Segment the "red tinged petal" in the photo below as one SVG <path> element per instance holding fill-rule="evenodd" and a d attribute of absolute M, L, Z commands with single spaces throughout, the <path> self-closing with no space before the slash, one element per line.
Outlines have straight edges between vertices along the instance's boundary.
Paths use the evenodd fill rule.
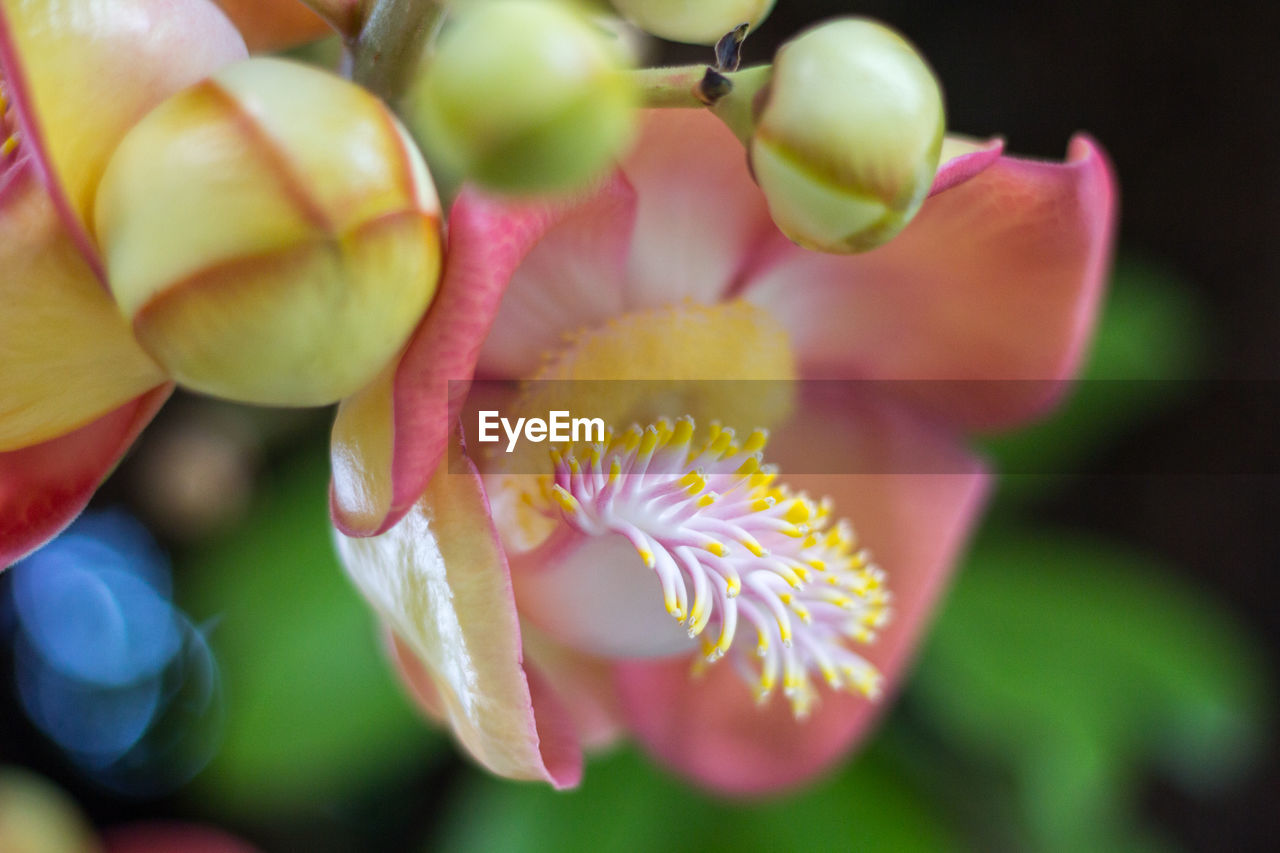
<path fill-rule="evenodd" d="M 433 303 L 400 358 L 369 385 L 340 404 L 330 443 L 333 474 L 330 496 L 331 512 L 336 528 L 349 536 L 369 536 L 389 530 L 414 504 L 445 452 L 449 432 L 464 399 L 484 340 L 512 275 L 528 252 L 565 211 L 547 204 L 510 205 L 465 190 L 453 204 L 449 219 L 444 273 Z"/>
<path fill-rule="evenodd" d="M 422 495 L 400 522 L 378 537 L 337 538 L 348 574 L 398 639 L 397 652 L 409 686 L 429 714 L 443 718 L 461 743 L 479 763 L 497 774 L 518 779 L 545 781 L 556 787 L 571 787 L 581 779 L 582 759 L 570 715 L 539 674 L 522 666 L 522 641 L 507 563 L 492 522 L 480 477 L 472 467 L 467 473 L 451 473 L 446 460 L 429 480 Z"/>
<path fill-rule="evenodd" d="M 808 719 L 797 723 L 782 696 L 759 708 L 748 687 L 727 661 L 711 666 L 701 678 L 691 678 L 688 661 L 650 663 L 631 660 L 616 667 L 617 684 L 631 729 L 656 759 L 700 784 L 727 794 L 752 795 L 793 787 L 832 766 L 865 736 L 903 681 L 909 662 L 981 507 L 988 479 L 980 464 L 943 431 L 918 420 L 901 407 L 843 396 L 837 391 L 831 398 L 811 397 L 804 406 L 811 413 L 778 433 L 770 444 L 770 457 L 779 462 L 789 487 L 833 498 L 835 515 L 848 518 L 887 575 L 893 598 L 893 618 L 872 644 L 856 649 L 882 671 L 887 695 L 875 701 L 821 689 L 821 703 Z M 877 471 L 873 474 L 803 474 L 820 467 L 827 471 Z"/>
<path fill-rule="evenodd" d="M 750 276 L 743 296 L 774 313 L 792 334 L 806 377 L 896 380 L 1025 380 L 1017 382 L 903 384 L 913 397 L 943 419 L 972 428 L 1001 428 L 1031 418 L 1055 403 L 1078 366 L 1094 320 L 1112 254 L 1116 192 L 1112 171 L 1102 151 L 1088 137 L 1073 139 L 1066 164 L 1003 157 L 969 179 L 931 198 L 903 233 L 887 245 L 862 255 L 836 256 L 803 251 L 777 238 Z"/>
<path fill-rule="evenodd" d="M 165 385 L 150 391 L 79 429 L 55 439 L 19 450 L 0 453 L 0 567 L 7 567 L 35 549 L 61 531 L 84 509 L 93 493 L 169 395 L 173 386 Z"/>

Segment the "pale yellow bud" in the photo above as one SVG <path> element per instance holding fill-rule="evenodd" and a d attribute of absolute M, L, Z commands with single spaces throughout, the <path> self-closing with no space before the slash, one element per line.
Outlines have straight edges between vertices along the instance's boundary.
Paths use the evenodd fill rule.
<path fill-rule="evenodd" d="M 67 795 L 44 779 L 17 767 L 0 768 L 0 849 L 9 853 L 101 853 L 101 846 L 94 837 L 91 826 Z"/>
<path fill-rule="evenodd" d="M 546 0 L 497 0 L 466 7 L 445 33 L 407 95 L 402 112 L 435 161 L 458 176 L 503 192 L 532 193 L 577 188 L 607 171 L 631 139 L 637 94 L 623 67 L 624 47 L 618 40 L 568 6 Z"/>
<path fill-rule="evenodd" d="M 612 0 L 614 6 L 626 17 L 642 29 L 666 39 L 687 43 L 712 44 L 731 31 L 744 23 L 755 29 L 771 12 L 776 0 Z"/>
<path fill-rule="evenodd" d="M 380 101 L 357 86 L 316 68 L 262 57 L 238 63 L 166 100 L 130 131 L 112 157 L 97 193 L 95 229 L 105 255 L 111 291 L 143 347 L 180 383 L 195 390 L 240 401 L 274 405 L 323 405 L 353 393 L 373 377 L 403 346 L 434 295 L 441 265 L 440 206 L 430 175 L 411 140 Z"/>
<path fill-rule="evenodd" d="M 918 210 L 930 188 L 939 161 L 945 126 L 944 106 L 938 81 L 919 53 L 895 31 L 870 20 L 851 18 L 825 23 L 797 37 L 779 50 L 750 146 L 751 166 L 777 226 L 800 246 L 826 252 L 858 252 L 879 246 L 900 231 Z"/>

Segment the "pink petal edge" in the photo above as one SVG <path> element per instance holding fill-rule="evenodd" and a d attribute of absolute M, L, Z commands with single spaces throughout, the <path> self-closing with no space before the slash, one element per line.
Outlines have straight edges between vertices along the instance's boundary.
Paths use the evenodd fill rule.
<path fill-rule="evenodd" d="M 45 188 L 56 212 L 71 239 L 100 282 L 105 286 L 106 274 L 104 263 L 96 245 L 85 226 L 74 212 L 68 195 L 57 177 L 46 146 L 43 134 L 32 109 L 32 97 L 3 6 L 0 3 L 0 78 L 4 79 L 12 109 L 17 117 L 19 129 L 23 137 L 23 147 L 27 152 L 25 165 L 33 169 L 40 182 Z"/>
<path fill-rule="evenodd" d="M 392 470 L 375 474 L 391 477 L 391 504 L 378 524 L 361 523 L 352 490 L 340 480 L 341 472 L 351 466 L 371 468 L 359 446 L 333 447 L 334 475 L 330 491 L 331 515 L 336 528 L 347 536 L 370 536 L 386 532 L 408 512 L 445 453 L 449 429 L 466 396 L 484 340 L 494 320 L 512 274 L 535 244 L 572 207 L 562 204 L 506 203 L 466 188 L 455 201 L 450 211 L 444 272 L 437 296 L 401 357 L 395 373 L 392 400 Z"/>
<path fill-rule="evenodd" d="M 974 177 L 995 163 L 1003 153 L 1005 141 L 1002 137 L 993 137 L 984 141 L 972 143 L 972 150 L 945 160 L 940 163 L 929 193 L 930 197 L 935 196 Z"/>
<path fill-rule="evenodd" d="M 0 454 L 0 568 L 6 567 L 32 552 L 67 527 L 85 507 L 95 491 L 170 394 L 173 386 L 165 385 L 148 392 L 77 430 L 41 444 Z"/>

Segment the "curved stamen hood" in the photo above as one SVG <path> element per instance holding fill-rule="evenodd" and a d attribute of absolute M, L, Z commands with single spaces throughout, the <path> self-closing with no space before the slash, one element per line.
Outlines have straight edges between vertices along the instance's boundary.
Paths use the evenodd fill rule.
<path fill-rule="evenodd" d="M 763 702 L 780 682 L 797 718 L 808 714 L 815 697 L 811 679 L 819 675 L 829 686 L 875 696 L 879 690 L 880 673 L 849 647 L 849 641 L 868 644 L 890 615 L 885 579 L 846 521 L 832 522 L 830 501 L 817 501 L 776 484 L 777 470 L 761 461 L 768 434 L 758 429 L 744 439 L 715 423 L 699 441 L 693 420 L 684 416 L 673 423 L 664 419 L 643 429 L 636 426 L 597 443 L 571 443 L 551 450 L 555 473 L 539 477 L 535 488 L 523 491 L 522 500 L 544 515 L 562 522 L 562 529 L 543 546 L 571 565 L 574 550 L 590 552 L 588 573 L 606 572 L 609 556 L 597 548 L 600 537 L 623 538 L 659 583 L 666 612 L 685 627 L 689 638 L 701 637 L 702 662 L 715 662 L 729 653 Z M 560 585 L 567 580 L 550 564 L 543 570 L 534 569 L 533 585 Z M 750 643 L 743 628 L 755 629 L 755 644 Z M 602 611 L 607 619 L 612 608 L 579 608 Z"/>

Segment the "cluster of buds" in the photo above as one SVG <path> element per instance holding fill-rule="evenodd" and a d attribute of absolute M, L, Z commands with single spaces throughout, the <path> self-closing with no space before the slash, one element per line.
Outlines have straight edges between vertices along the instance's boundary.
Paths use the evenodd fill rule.
<path fill-rule="evenodd" d="M 447 190 L 471 182 L 495 193 L 522 196 L 580 192 L 603 180 L 632 145 L 640 107 L 712 108 L 738 131 L 778 227 L 800 246 L 830 252 L 866 251 L 893 236 L 919 208 L 937 165 L 943 129 L 942 101 L 934 76 L 910 45 L 879 24 L 851 18 L 822 25 L 782 46 L 773 65 L 736 72 L 736 45 L 772 9 L 773 0 L 616 0 L 617 11 L 635 25 L 664 38 L 695 42 L 719 41 L 716 69 L 639 70 L 629 67 L 626 24 L 557 0 L 493 0 L 472 3 L 402 0 L 355 4 L 341 0 L 308 0 L 320 17 L 308 22 L 268 4 L 227 6 L 260 46 L 277 42 L 252 28 L 256 13 L 304 36 L 326 21 L 345 35 L 347 77 L 295 62 L 259 58 L 236 61 L 133 118 L 95 160 L 57 163 L 78 185 L 64 188 L 81 219 L 74 230 L 140 347 L 167 377 L 192 390 L 240 401 L 271 405 L 324 405 L 356 393 L 395 360 L 430 304 L 442 266 L 441 208 L 427 159 Z M 6 104 L 4 160 L 21 161 L 19 119 Z M 41 4 L 5 4 L 16 31 L 33 22 Z M 703 71 L 720 82 L 708 93 Z M 148 11 L 147 0 L 119 0 Z M 61 140 L 47 140 L 56 158 Z"/>

